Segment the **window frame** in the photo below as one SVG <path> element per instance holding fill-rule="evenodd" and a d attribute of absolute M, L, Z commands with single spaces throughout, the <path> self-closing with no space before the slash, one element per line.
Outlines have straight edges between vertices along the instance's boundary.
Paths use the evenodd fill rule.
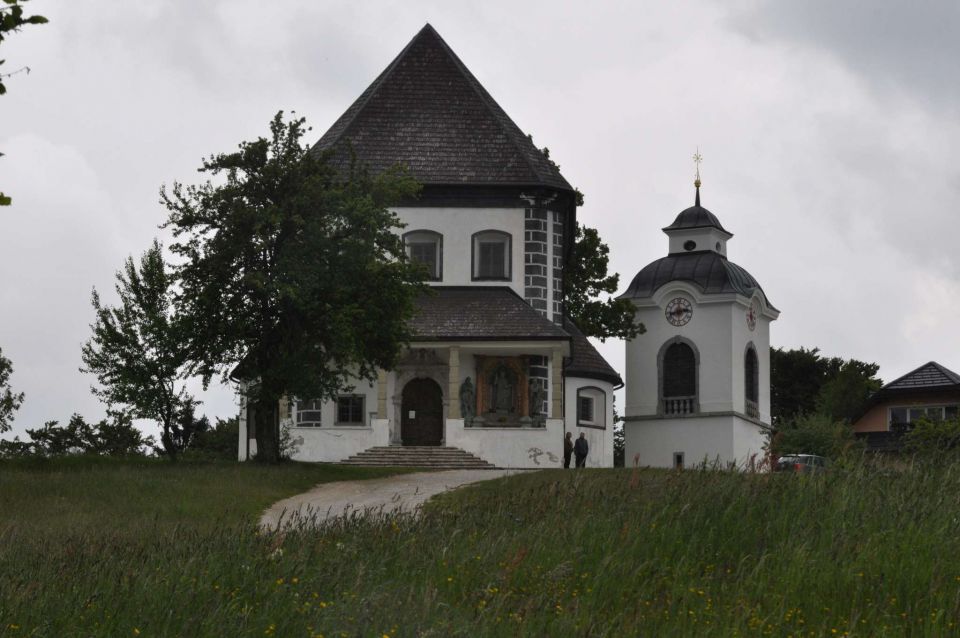
<path fill-rule="evenodd" d="M 316 399 L 310 400 L 297 400 L 293 401 L 289 404 L 293 407 L 292 413 L 293 427 L 318 428 L 323 427 L 322 410 L 324 401 Z M 318 414 L 318 419 L 309 421 L 301 420 L 301 413 L 306 413 L 308 412 L 314 412 Z M 309 409 L 301 409 L 301 404 L 311 404 L 314 406 Z"/>
<path fill-rule="evenodd" d="M 344 427 L 366 427 L 366 395 L 353 393 L 354 394 L 341 394 L 337 396 L 335 406 L 334 425 Z M 341 409 L 340 402 L 345 399 L 359 400 L 358 414 L 360 421 L 341 421 Z"/>
<path fill-rule="evenodd" d="M 902 405 L 888 405 L 886 423 L 888 431 L 892 430 L 893 426 L 899 425 L 906 426 L 911 426 L 913 422 L 910 415 L 911 410 L 922 410 L 927 411 L 933 409 L 939 410 L 940 414 L 937 421 L 947 421 L 946 411 L 949 407 L 957 409 L 957 415 L 960 416 L 960 403 L 942 403 L 940 404 L 924 404 Z M 894 421 L 892 417 L 894 410 L 902 410 L 906 411 L 906 421 Z"/>
<path fill-rule="evenodd" d="M 699 403 L 700 371 L 700 353 L 694 342 L 684 337 L 675 336 L 666 340 L 662 345 L 657 355 L 658 377 L 658 415 L 669 417 L 681 417 L 699 413 L 700 409 Z M 667 350 L 675 344 L 684 344 L 692 350 L 694 357 L 694 394 L 689 396 L 685 395 L 676 397 L 692 399 L 690 412 L 668 413 L 666 409 L 666 399 L 675 397 L 664 397 L 666 372 L 665 361 Z"/>
<path fill-rule="evenodd" d="M 746 347 L 744 354 L 744 404 L 746 415 L 755 418 L 759 418 L 760 361 L 758 353 L 753 343 L 749 342 Z M 751 354 L 753 354 L 754 366 L 753 374 L 751 375 L 747 365 Z M 751 384 L 753 391 L 754 396 L 750 396 Z"/>
<path fill-rule="evenodd" d="M 435 247 L 436 266 L 434 272 L 426 279 L 429 281 L 439 282 L 443 280 L 443 235 L 436 231 L 425 229 L 417 229 L 406 232 L 402 235 L 402 239 L 404 247 L 404 251 L 408 259 L 413 260 L 410 249 L 412 244 L 428 244 L 427 238 L 432 238 Z M 417 238 L 424 238 L 418 242 Z M 419 261 L 413 263 L 424 263 Z"/>
<path fill-rule="evenodd" d="M 607 425 L 606 420 L 607 415 L 606 412 L 607 392 L 601 388 L 594 386 L 584 386 L 577 388 L 576 396 L 576 421 L 578 427 L 597 429 L 606 429 Z M 592 420 L 586 421 L 581 418 L 581 399 L 589 399 L 592 403 Z"/>
<path fill-rule="evenodd" d="M 506 231 L 492 229 L 475 232 L 471 237 L 471 281 L 512 281 L 512 235 Z M 481 270 L 480 263 L 479 245 L 485 237 L 489 238 L 498 237 L 502 242 L 504 246 L 504 276 L 483 276 L 479 274 Z"/>

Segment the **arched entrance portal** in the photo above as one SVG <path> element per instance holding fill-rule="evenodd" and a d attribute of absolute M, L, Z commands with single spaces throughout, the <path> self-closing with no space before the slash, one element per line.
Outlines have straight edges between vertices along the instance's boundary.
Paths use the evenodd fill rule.
<path fill-rule="evenodd" d="M 414 379 L 407 383 L 402 392 L 401 415 L 401 439 L 403 445 L 440 445 L 443 438 L 443 411 L 442 392 L 440 387 L 434 380 L 427 378 Z"/>

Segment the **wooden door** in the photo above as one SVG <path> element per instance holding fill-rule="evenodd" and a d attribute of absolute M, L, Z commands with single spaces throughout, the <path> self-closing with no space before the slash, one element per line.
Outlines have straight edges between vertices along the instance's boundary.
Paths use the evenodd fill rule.
<path fill-rule="evenodd" d="M 430 379 L 414 379 L 406 384 L 402 392 L 401 437 L 403 445 L 440 445 L 443 438 L 443 417 L 442 394 L 441 389 L 437 383 Z"/>

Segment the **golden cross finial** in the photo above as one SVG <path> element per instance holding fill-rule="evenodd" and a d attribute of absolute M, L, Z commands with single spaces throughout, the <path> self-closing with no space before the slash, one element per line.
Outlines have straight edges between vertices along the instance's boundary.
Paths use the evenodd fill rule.
<path fill-rule="evenodd" d="M 699 170 L 699 166 L 703 159 L 699 151 L 699 146 L 693 157 L 693 161 L 695 162 L 696 169 L 695 180 L 694 184 L 697 189 L 701 186 L 701 182 Z"/>

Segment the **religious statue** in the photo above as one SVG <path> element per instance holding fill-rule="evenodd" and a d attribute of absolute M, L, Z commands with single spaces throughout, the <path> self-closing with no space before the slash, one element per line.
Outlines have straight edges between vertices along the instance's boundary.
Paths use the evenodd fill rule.
<path fill-rule="evenodd" d="M 514 405 L 514 385 L 508 370 L 505 366 L 500 366 L 493 376 L 491 384 L 492 394 L 492 411 L 499 412 L 513 412 Z"/>
<path fill-rule="evenodd" d="M 530 389 L 530 416 L 541 416 L 543 413 L 543 405 L 547 398 L 547 394 L 543 382 L 536 380 L 531 380 Z"/>
<path fill-rule="evenodd" d="M 467 377 L 460 387 L 460 404 L 462 417 L 469 423 L 475 415 L 476 397 L 475 390 L 471 381 L 470 377 Z"/>

